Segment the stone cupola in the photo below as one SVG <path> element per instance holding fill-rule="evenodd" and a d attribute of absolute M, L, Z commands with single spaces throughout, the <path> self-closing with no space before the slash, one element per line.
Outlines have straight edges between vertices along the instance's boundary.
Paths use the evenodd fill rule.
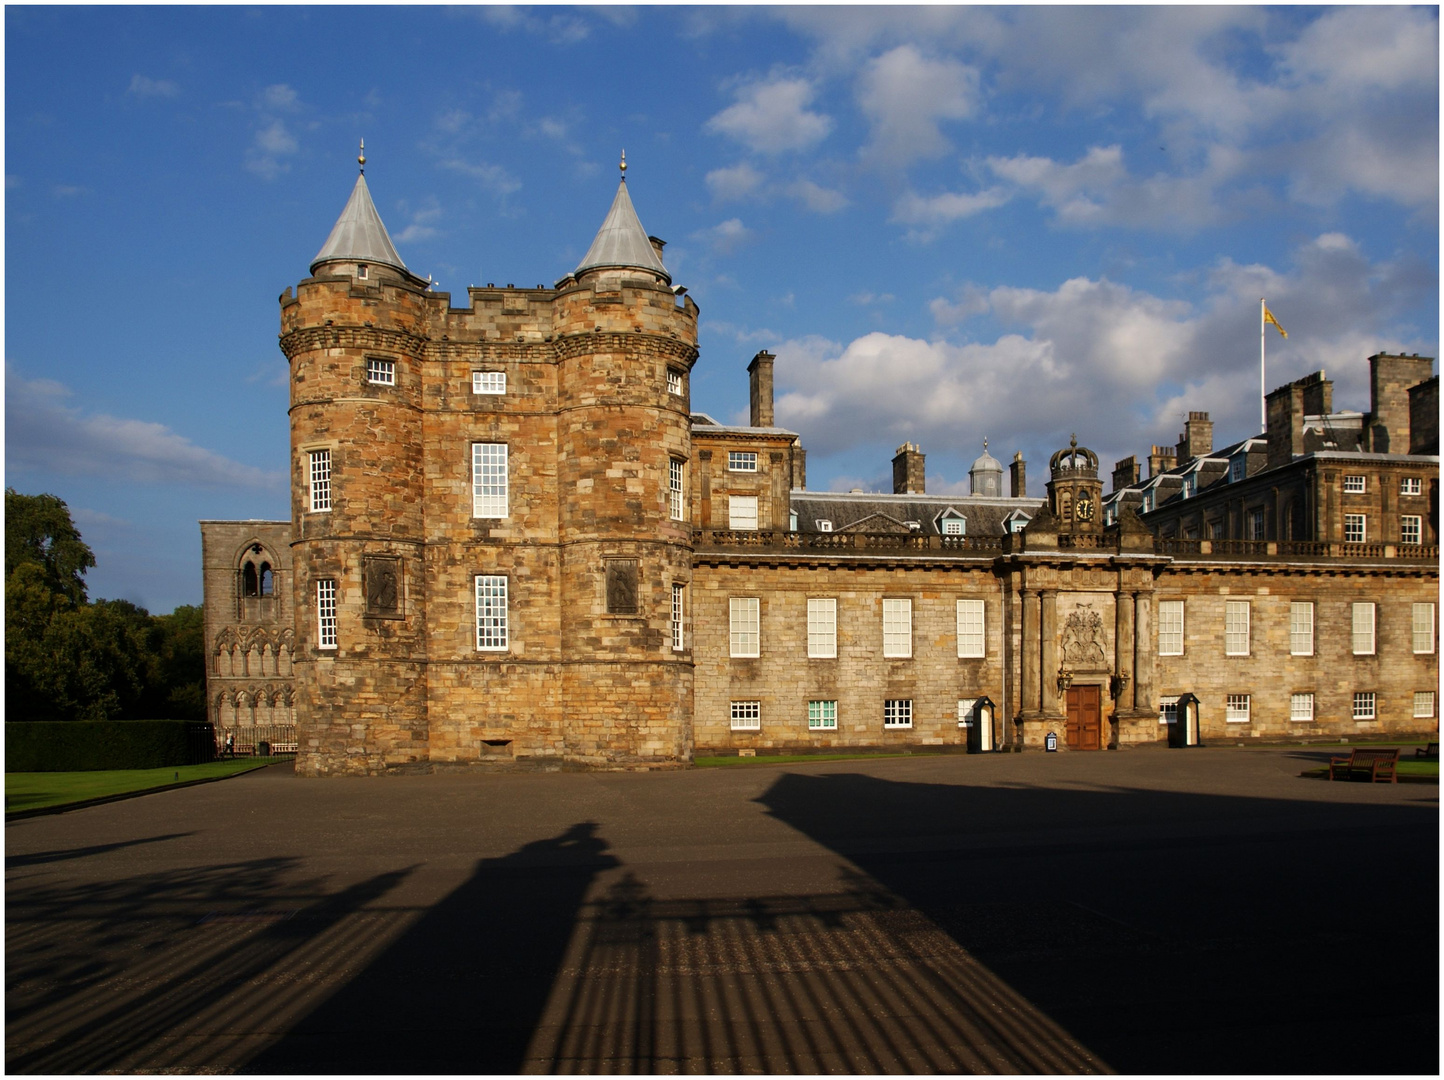
<path fill-rule="evenodd" d="M 1047 485 L 1048 505 L 1052 514 L 1058 521 L 1060 532 L 1098 533 L 1102 531 L 1101 518 L 1101 504 L 1102 486 L 1098 476 L 1098 456 L 1089 449 L 1078 446 L 1075 434 L 1068 447 L 1053 454 L 1050 460 L 1050 478 Z"/>
<path fill-rule="evenodd" d="M 986 437 L 983 443 L 983 454 L 975 460 L 969 471 L 970 494 L 977 496 L 996 497 L 1003 497 L 1003 478 L 1004 470 L 1002 464 L 988 453 Z"/>

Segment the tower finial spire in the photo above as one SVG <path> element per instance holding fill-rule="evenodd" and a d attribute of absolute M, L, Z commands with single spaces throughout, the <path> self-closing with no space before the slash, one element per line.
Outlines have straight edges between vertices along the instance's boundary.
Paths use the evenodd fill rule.
<path fill-rule="evenodd" d="M 364 152 L 364 137 L 360 141 L 360 151 L 358 157 L 358 162 L 360 169 L 360 173 L 364 175 L 364 167 L 366 162 L 366 158 Z"/>
<path fill-rule="evenodd" d="M 620 170 L 622 182 L 625 182 L 626 176 L 627 165 L 625 157 L 625 151 L 623 148 L 621 152 Z"/>

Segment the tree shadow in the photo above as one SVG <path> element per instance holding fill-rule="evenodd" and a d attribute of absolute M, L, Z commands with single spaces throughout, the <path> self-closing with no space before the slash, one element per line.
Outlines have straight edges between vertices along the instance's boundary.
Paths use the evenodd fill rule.
<path fill-rule="evenodd" d="M 98 855 L 139 845 L 162 842 L 192 836 L 194 832 L 178 832 L 124 841 L 74 848 L 5 857 L 5 869 L 9 870 L 29 866 L 64 861 Z"/>
<path fill-rule="evenodd" d="M 1383 805 L 1320 803 L 1116 788 L 977 787 L 899 782 L 858 774 L 787 773 L 759 799 L 771 814 L 836 852 L 942 929 L 988 969 L 1118 1071 L 1152 1073 L 1438 1072 L 1438 812 L 1433 799 Z"/>

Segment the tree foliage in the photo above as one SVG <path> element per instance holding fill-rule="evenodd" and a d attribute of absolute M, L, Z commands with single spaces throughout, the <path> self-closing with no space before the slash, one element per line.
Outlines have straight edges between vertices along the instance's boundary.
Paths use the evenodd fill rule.
<path fill-rule="evenodd" d="M 203 633 L 200 608 L 186 606 L 167 616 L 152 616 L 144 609 L 123 599 L 88 602 L 84 574 L 96 561 L 71 520 L 66 503 L 52 495 L 28 496 L 6 489 L 6 568 L 5 599 L 7 720 L 107 720 L 148 718 L 205 719 Z"/>

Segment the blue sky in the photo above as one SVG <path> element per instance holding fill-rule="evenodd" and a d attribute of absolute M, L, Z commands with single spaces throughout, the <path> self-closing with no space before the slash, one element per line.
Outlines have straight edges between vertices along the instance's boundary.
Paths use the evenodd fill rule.
<path fill-rule="evenodd" d="M 893 449 L 911 439 L 928 454 L 928 491 L 961 490 L 984 437 L 1001 460 L 1022 450 L 1037 495 L 1049 455 L 1075 433 L 1105 464 L 1176 439 L 1188 409 L 1211 411 L 1218 446 L 1258 432 L 1258 299 L 1264 295 L 1290 336 L 1269 338 L 1269 387 L 1323 367 L 1335 381 L 1335 407 L 1367 409 L 1367 355 L 1381 349 L 1438 355 L 1438 25 L 1436 8 L 294 8 L 9 7 L 5 10 L 6 484 L 64 497 L 98 558 L 90 594 L 131 599 L 158 612 L 201 600 L 199 518 L 287 517 L 287 393 L 275 298 L 304 277 L 354 183 L 357 139 L 366 138 L 368 184 L 403 259 L 463 303 L 468 284 L 549 284 L 576 266 L 609 207 L 624 147 L 631 194 L 645 228 L 667 241 L 667 267 L 701 307 L 701 355 L 692 384 L 692 407 L 727 422 L 746 417 L 746 362 L 761 347 L 777 353 L 778 422 L 802 432 L 812 487 L 888 490 Z"/>

